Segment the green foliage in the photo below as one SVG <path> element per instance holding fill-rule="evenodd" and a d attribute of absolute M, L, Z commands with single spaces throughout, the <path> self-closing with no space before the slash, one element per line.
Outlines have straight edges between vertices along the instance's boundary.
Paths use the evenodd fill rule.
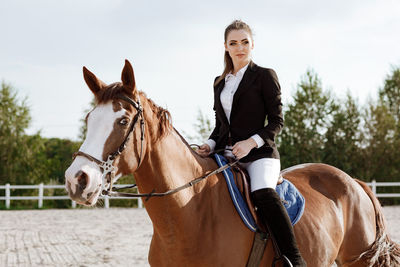
<path fill-rule="evenodd" d="M 321 162 L 324 158 L 324 146 L 326 138 L 325 135 L 327 130 L 331 124 L 333 112 L 339 109 L 333 100 L 329 92 L 323 92 L 321 82 L 317 74 L 309 70 L 302 79 L 293 98 L 295 100 L 285 108 L 284 121 L 285 125 L 280 136 L 277 138 L 280 145 L 280 152 L 282 156 L 282 166 L 286 167 L 297 164 L 307 162 Z"/>
<path fill-rule="evenodd" d="M 30 136 L 25 134 L 25 131 L 28 127 L 31 119 L 29 107 L 26 104 L 26 99 L 19 99 L 16 90 L 9 85 L 2 83 L 0 94 L 0 159 L 2 163 L 0 166 L 0 184 L 3 185 L 9 183 L 13 185 L 20 184 L 37 184 L 41 183 L 48 184 L 56 183 L 57 184 L 64 183 L 64 172 L 71 162 L 71 156 L 74 151 L 78 150 L 80 143 L 56 138 L 47 139 L 41 137 L 39 133 Z M 12 190 L 10 194 L 25 195 L 37 194 L 37 190 Z M 28 201 L 16 201 L 19 206 L 30 207 L 36 202 Z M 54 190 L 51 192 L 47 192 L 47 195 L 65 195 L 65 190 Z M 58 205 L 63 202 L 56 203 Z"/>
<path fill-rule="evenodd" d="M 364 151 L 365 155 L 365 162 L 368 167 L 364 169 L 364 177 L 367 179 L 375 179 L 378 181 L 398 181 L 400 174 L 400 110 L 400 68 L 393 67 L 391 73 L 385 78 L 384 85 L 379 91 L 379 99 L 375 102 L 371 101 L 366 108 L 364 117 L 365 123 L 365 147 Z M 388 187 L 386 190 L 391 191 Z"/>
<path fill-rule="evenodd" d="M 41 157 L 38 161 L 38 168 L 43 177 L 48 181 L 54 181 L 59 184 L 64 184 L 64 172 L 69 166 L 72 162 L 72 154 L 78 150 L 80 146 L 80 142 L 74 142 L 70 140 L 66 139 L 51 138 L 49 139 L 42 139 L 44 147 L 39 156 Z"/>
<path fill-rule="evenodd" d="M 364 176 L 368 179 L 385 180 L 388 178 L 398 178 L 400 175 L 398 166 L 400 166 L 400 158 L 399 149 L 400 143 L 398 138 L 396 138 L 396 122 L 394 117 L 387 106 L 380 103 L 375 104 L 370 102 L 365 113 L 365 133 L 366 137 L 365 140 L 366 146 L 364 149 L 366 166 L 369 166 L 365 170 Z"/>
<path fill-rule="evenodd" d="M 334 166 L 345 171 L 351 175 L 356 175 L 363 164 L 360 160 L 360 155 L 362 154 L 361 143 L 363 139 L 363 133 L 360 131 L 361 127 L 361 114 L 358 105 L 349 93 L 348 94 L 345 100 L 336 100 L 338 104 L 332 114 L 332 119 L 325 135 L 326 138 L 323 153 L 323 162 Z"/>
<path fill-rule="evenodd" d="M 29 113 L 29 109 L 26 103 L 26 99 L 19 99 L 15 90 L 9 85 L 3 82 L 1 86 L 0 95 L 0 160 L 2 163 L 0 166 L 0 184 L 11 183 L 19 183 L 27 179 L 26 176 L 30 171 L 30 161 L 32 161 L 36 155 L 37 151 L 41 148 L 41 143 L 34 141 L 38 139 L 38 135 L 30 136 L 25 136 L 25 131 L 31 121 L 31 117 Z M 30 177 L 29 179 L 34 179 Z"/>
<path fill-rule="evenodd" d="M 380 104 L 386 106 L 389 112 L 394 118 L 398 125 L 400 122 L 400 68 L 393 67 L 392 72 L 385 80 L 384 87 L 379 90 Z"/>
<path fill-rule="evenodd" d="M 29 114 L 29 109 L 26 104 L 26 99 L 19 100 L 15 91 L 9 84 L 2 82 L 1 86 L 0 95 L 0 132 L 2 137 L 10 136 L 10 138 L 17 138 L 22 135 L 23 135 L 25 130 L 29 125 L 31 118 Z"/>

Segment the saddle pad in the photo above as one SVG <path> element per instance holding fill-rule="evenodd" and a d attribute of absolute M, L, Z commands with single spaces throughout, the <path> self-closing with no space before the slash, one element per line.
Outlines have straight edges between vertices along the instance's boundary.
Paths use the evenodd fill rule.
<path fill-rule="evenodd" d="M 282 183 L 276 187 L 276 190 L 279 195 L 284 201 L 284 205 L 287 211 L 293 225 L 295 225 L 300 219 L 304 211 L 305 203 L 305 199 L 297 189 L 292 183 L 285 179 Z M 240 191 L 235 184 L 232 172 L 230 168 L 226 169 L 223 172 L 231 198 L 236 209 L 241 218 L 244 223 L 251 231 L 255 232 L 258 228 L 252 215 Z M 216 153 L 214 156 L 218 165 L 223 166 L 229 162 L 222 156 Z"/>

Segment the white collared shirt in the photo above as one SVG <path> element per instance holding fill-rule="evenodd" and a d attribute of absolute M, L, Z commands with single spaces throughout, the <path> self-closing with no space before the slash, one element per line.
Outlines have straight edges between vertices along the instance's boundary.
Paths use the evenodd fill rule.
<path fill-rule="evenodd" d="M 246 70 L 247 70 L 249 63 L 243 67 L 234 75 L 230 73 L 225 76 L 225 84 L 220 96 L 220 100 L 225 113 L 229 123 L 230 121 L 230 117 L 234 95 L 237 90 Z M 258 134 L 254 134 L 256 135 L 251 136 L 257 144 L 257 149 L 266 143 Z M 216 143 L 213 139 L 209 139 L 205 142 L 210 146 L 210 150 L 213 151 L 215 147 Z"/>
<path fill-rule="evenodd" d="M 230 117 L 234 95 L 238 88 L 238 87 L 249 64 L 247 64 L 242 68 L 234 75 L 231 73 L 227 74 L 225 78 L 225 85 L 221 93 L 220 98 L 221 103 L 225 113 L 229 123 L 230 121 Z"/>

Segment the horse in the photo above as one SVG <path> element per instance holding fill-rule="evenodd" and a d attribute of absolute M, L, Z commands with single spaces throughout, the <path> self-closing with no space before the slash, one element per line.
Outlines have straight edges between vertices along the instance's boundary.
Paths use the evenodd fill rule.
<path fill-rule="evenodd" d="M 97 105 L 86 117 L 87 135 L 74 160 L 65 173 L 66 185 L 70 198 L 80 204 L 91 206 L 95 204 L 102 192 L 111 188 L 113 182 L 123 175 L 134 174 L 139 192 L 164 192 L 181 186 L 218 168 L 216 163 L 211 157 L 202 157 L 195 152 L 172 125 L 170 113 L 165 109 L 157 105 L 142 92 L 137 89 L 132 65 L 126 59 L 120 81 L 107 85 L 83 66 L 84 79 L 96 98 Z M 367 185 L 333 166 L 317 163 L 308 163 L 291 167 L 282 171 L 282 175 L 296 186 L 307 201 L 303 216 L 294 227 L 295 234 L 302 256 L 310 267 L 333 266 L 400 266 L 400 246 L 388 237 L 383 213 L 379 202 Z M 242 222 L 233 205 L 223 178 L 221 174 L 213 174 L 194 185 L 162 197 L 145 198 L 144 205 L 153 225 L 153 234 L 148 256 L 150 266 L 245 266 L 250 253 L 254 235 Z M 276 254 L 270 241 L 263 254 L 260 266 L 270 266 Z M 105 170 L 111 168 L 114 175 L 104 175 Z"/>

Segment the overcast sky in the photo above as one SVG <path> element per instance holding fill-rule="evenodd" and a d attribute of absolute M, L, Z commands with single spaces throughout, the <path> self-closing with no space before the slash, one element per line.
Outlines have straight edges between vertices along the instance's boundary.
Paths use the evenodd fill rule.
<path fill-rule="evenodd" d="M 41 132 L 43 136 L 77 139 L 81 119 L 93 96 L 83 80 L 82 66 L 86 66 L 106 83 L 119 81 L 125 58 L 132 62 L 138 88 L 146 93 L 148 97 L 171 112 L 174 125 L 178 130 L 191 133 L 199 108 L 212 119 L 212 82 L 223 70 L 223 33 L 226 26 L 235 19 L 243 19 L 254 29 L 255 48 L 252 59 L 259 65 L 275 69 L 280 80 L 285 104 L 289 102 L 296 86 L 307 69 L 312 68 L 319 74 L 325 89 L 331 89 L 337 96 L 344 96 L 348 90 L 363 104 L 369 97 L 375 98 L 392 65 L 400 66 L 400 0 L 363 1 L 347 0 L 325 1 L 321 0 L 205 1 L 128 1 L 94 0 L 64 1 L 0 0 L 0 79 L 16 88 L 20 97 L 27 96 L 33 120 L 28 133 Z"/>

